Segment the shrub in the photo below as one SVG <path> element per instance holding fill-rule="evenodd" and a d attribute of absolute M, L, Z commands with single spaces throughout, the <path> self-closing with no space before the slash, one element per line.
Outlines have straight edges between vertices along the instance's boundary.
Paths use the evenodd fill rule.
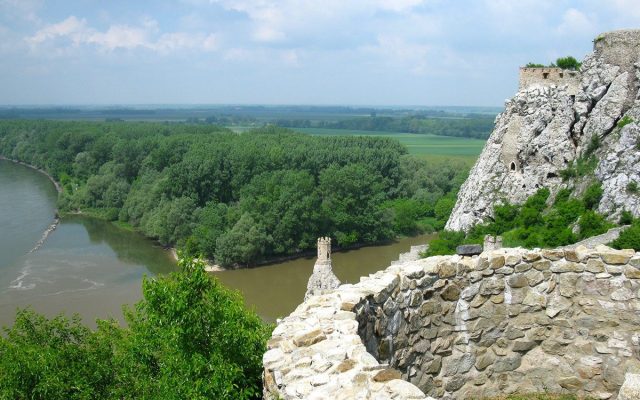
<path fill-rule="evenodd" d="M 630 116 L 626 115 L 623 118 L 618 121 L 617 126 L 618 128 L 622 128 L 627 125 L 634 122 L 634 121 Z"/>
<path fill-rule="evenodd" d="M 620 225 L 628 225 L 633 223 L 634 217 L 633 219 L 633 215 L 630 211 L 624 210 L 623 210 L 620 217 L 619 222 Z"/>
<path fill-rule="evenodd" d="M 530 62 L 525 65 L 526 68 L 544 68 L 545 66 L 545 65 L 537 63 Z"/>
<path fill-rule="evenodd" d="M 640 251 L 640 218 L 633 221 L 632 225 L 621 233 L 618 239 L 614 240 L 610 245 L 617 249 L 628 249 L 630 248 L 636 251 Z"/>
<path fill-rule="evenodd" d="M 637 182 L 633 181 L 631 181 L 627 184 L 626 188 L 627 192 L 632 193 L 637 193 L 638 191 L 638 186 Z"/>
<path fill-rule="evenodd" d="M 583 201 L 586 209 L 593 209 L 597 207 L 602 197 L 603 191 L 600 183 L 594 183 L 588 187 L 583 196 Z"/>
<path fill-rule="evenodd" d="M 445 231 L 440 232 L 440 233 L 437 239 L 432 240 L 429 244 L 429 248 L 423 254 L 424 257 L 440 255 L 454 254 L 457 246 L 463 243 L 465 239 L 465 233 L 462 231 Z"/>
<path fill-rule="evenodd" d="M 601 234 L 606 232 L 611 225 L 605 220 L 603 216 L 593 211 L 587 211 L 581 216 L 578 224 L 580 229 L 580 239 L 584 239 L 590 237 Z"/>
<path fill-rule="evenodd" d="M 566 56 L 568 57 L 559 58 L 557 59 L 555 64 L 560 68 L 570 70 L 579 70 L 581 66 L 581 63 L 577 61 L 574 57 L 570 56 Z"/>
<path fill-rule="evenodd" d="M 584 156 L 586 158 L 590 157 L 600 146 L 601 145 L 600 138 L 598 134 L 594 134 L 591 139 L 585 151 Z"/>

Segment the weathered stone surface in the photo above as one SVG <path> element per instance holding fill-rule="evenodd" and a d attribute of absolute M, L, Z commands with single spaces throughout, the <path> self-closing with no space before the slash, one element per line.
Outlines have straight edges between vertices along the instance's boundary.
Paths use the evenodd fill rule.
<path fill-rule="evenodd" d="M 497 359 L 493 365 L 493 371 L 498 373 L 501 372 L 513 371 L 519 367 L 521 363 L 522 356 L 519 354 L 512 353 L 514 354 Z"/>
<path fill-rule="evenodd" d="M 294 337 L 293 340 L 294 344 L 299 347 L 304 347 L 312 345 L 326 339 L 325 335 L 321 329 L 315 329 L 310 331 L 306 332 Z"/>
<path fill-rule="evenodd" d="M 461 245 L 456 247 L 456 252 L 458 255 L 465 256 L 469 256 L 478 255 L 482 253 L 483 249 L 481 245 L 474 244 L 471 244 L 467 245 Z"/>
<path fill-rule="evenodd" d="M 602 398 L 615 396 L 629 368 L 640 365 L 635 356 L 640 339 L 637 327 L 640 323 L 640 301 L 636 298 L 640 282 L 621 274 L 633 267 L 632 263 L 617 265 L 604 264 L 599 250 L 590 250 L 583 255 L 574 254 L 588 272 L 574 272 L 575 268 L 566 268 L 567 263 L 580 264 L 566 259 L 526 261 L 537 252 L 517 249 L 503 249 L 483 253 L 488 265 L 485 269 L 493 272 L 489 260 L 516 253 L 533 268 L 509 275 L 495 274 L 472 283 L 470 277 L 475 271 L 472 262 L 469 269 L 460 269 L 462 256 L 436 257 L 392 266 L 353 285 L 345 285 L 332 292 L 312 297 L 279 323 L 268 343 L 268 352 L 263 355 L 265 398 L 352 398 L 363 390 L 372 398 L 425 399 L 424 394 L 417 394 L 418 387 L 439 398 L 481 398 L 487 394 L 500 394 L 510 390 L 540 390 L 542 386 Z M 619 268 L 620 274 L 603 276 L 588 271 L 589 262 L 594 260 L 603 266 Z M 455 266 L 455 275 L 445 278 L 438 277 L 442 265 Z M 542 261 L 549 264 L 540 270 L 532 266 Z M 341 311 L 347 301 L 352 312 Z"/>
<path fill-rule="evenodd" d="M 380 371 L 374 375 L 373 380 L 376 382 L 386 382 L 395 379 L 401 379 L 401 375 L 400 371 L 393 369 L 391 369 L 387 368 Z"/>
<path fill-rule="evenodd" d="M 622 386 L 619 391 L 617 399 L 620 400 L 635 400 L 640 399 L 640 374 L 628 373 L 625 375 L 625 379 Z"/>
<path fill-rule="evenodd" d="M 454 284 L 450 284 L 452 285 L 449 285 L 442 291 L 441 296 L 443 300 L 450 301 L 456 301 L 459 299 L 460 295 L 461 292 L 459 287 Z"/>
<path fill-rule="evenodd" d="M 526 276 L 522 274 L 517 274 L 510 276 L 508 280 L 508 284 L 513 288 L 521 288 L 529 285 L 529 282 Z"/>
<path fill-rule="evenodd" d="M 549 317 L 553 318 L 561 312 L 569 309 L 572 304 L 571 300 L 568 299 L 563 296 L 555 295 L 549 297 L 545 312 Z"/>
<path fill-rule="evenodd" d="M 631 258 L 635 253 L 631 250 L 632 251 L 624 250 L 604 249 L 600 251 L 600 255 L 603 261 L 608 264 L 615 265 L 619 265 L 626 264 Z"/>
<path fill-rule="evenodd" d="M 451 263 L 443 262 L 439 264 L 438 263 L 437 272 L 438 270 L 438 275 L 441 279 L 453 277 L 456 275 L 456 266 Z"/>

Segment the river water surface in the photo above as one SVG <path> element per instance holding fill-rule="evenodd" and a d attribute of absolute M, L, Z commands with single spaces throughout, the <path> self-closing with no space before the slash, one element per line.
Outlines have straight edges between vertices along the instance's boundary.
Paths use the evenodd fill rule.
<path fill-rule="evenodd" d="M 48 316 L 79 313 L 89 326 L 98 318 L 111 317 L 122 320 L 121 308 L 123 304 L 133 304 L 141 298 L 141 277 L 167 273 L 177 268 L 169 252 L 137 233 L 121 229 L 107 222 L 81 216 L 65 217 L 37 251 L 29 253 L 53 220 L 57 193 L 51 181 L 44 175 L 35 170 L 0 159 L 0 326 L 12 325 L 17 308 L 29 307 Z M 248 306 L 253 307 L 267 321 L 289 314 L 302 301 L 314 261 L 313 257 L 294 260 L 257 268 L 221 272 L 215 274 L 225 285 L 241 292 Z M 355 283 L 362 276 L 384 268 L 397 258 L 399 253 L 408 251 L 411 245 L 426 243 L 431 237 L 425 235 L 401 240 L 385 245 L 334 253 L 332 257 L 335 272 L 342 282 Z"/>

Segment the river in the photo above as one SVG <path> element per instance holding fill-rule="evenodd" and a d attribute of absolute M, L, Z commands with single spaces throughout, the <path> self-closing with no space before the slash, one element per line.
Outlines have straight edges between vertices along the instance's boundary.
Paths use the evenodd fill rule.
<path fill-rule="evenodd" d="M 57 193 L 51 181 L 44 175 L 35 170 L 0 159 L 0 326 L 12 325 L 17 309 L 30 306 L 35 310 L 48 316 L 78 313 L 88 325 L 94 326 L 95 319 L 112 317 L 122 321 L 122 304 L 135 304 L 141 297 L 141 281 L 143 277 L 166 273 L 178 269 L 169 252 L 137 233 L 121 229 L 108 222 L 81 216 L 65 217 L 37 251 L 29 253 L 53 220 Z M 301 258 L 261 267 L 214 273 L 224 284 L 241 292 L 247 305 L 255 309 L 265 320 L 272 321 L 291 312 L 303 299 L 307 281 L 313 269 L 314 258 Z M 408 251 L 411 245 L 422 244 L 429 240 L 429 235 L 400 239 L 385 245 L 368 247 L 332 254 L 334 270 L 343 283 L 355 283 L 362 276 L 384 268 L 397 258 L 399 253 Z"/>

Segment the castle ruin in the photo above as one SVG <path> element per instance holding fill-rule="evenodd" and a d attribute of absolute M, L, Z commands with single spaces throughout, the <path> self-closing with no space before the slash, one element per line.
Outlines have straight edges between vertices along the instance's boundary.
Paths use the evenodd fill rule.
<path fill-rule="evenodd" d="M 556 67 L 521 67 L 519 73 L 519 90 L 526 89 L 534 85 L 547 86 L 555 85 L 556 86 L 566 86 L 569 95 L 574 96 L 577 94 L 580 88 L 581 75 L 579 71 L 567 70 Z"/>
<path fill-rule="evenodd" d="M 323 294 L 339 287 L 341 282 L 339 280 L 332 271 L 331 252 L 331 237 L 320 237 L 317 241 L 317 259 L 314 265 L 313 272 L 308 282 L 305 297 L 306 300 L 315 295 Z"/>

